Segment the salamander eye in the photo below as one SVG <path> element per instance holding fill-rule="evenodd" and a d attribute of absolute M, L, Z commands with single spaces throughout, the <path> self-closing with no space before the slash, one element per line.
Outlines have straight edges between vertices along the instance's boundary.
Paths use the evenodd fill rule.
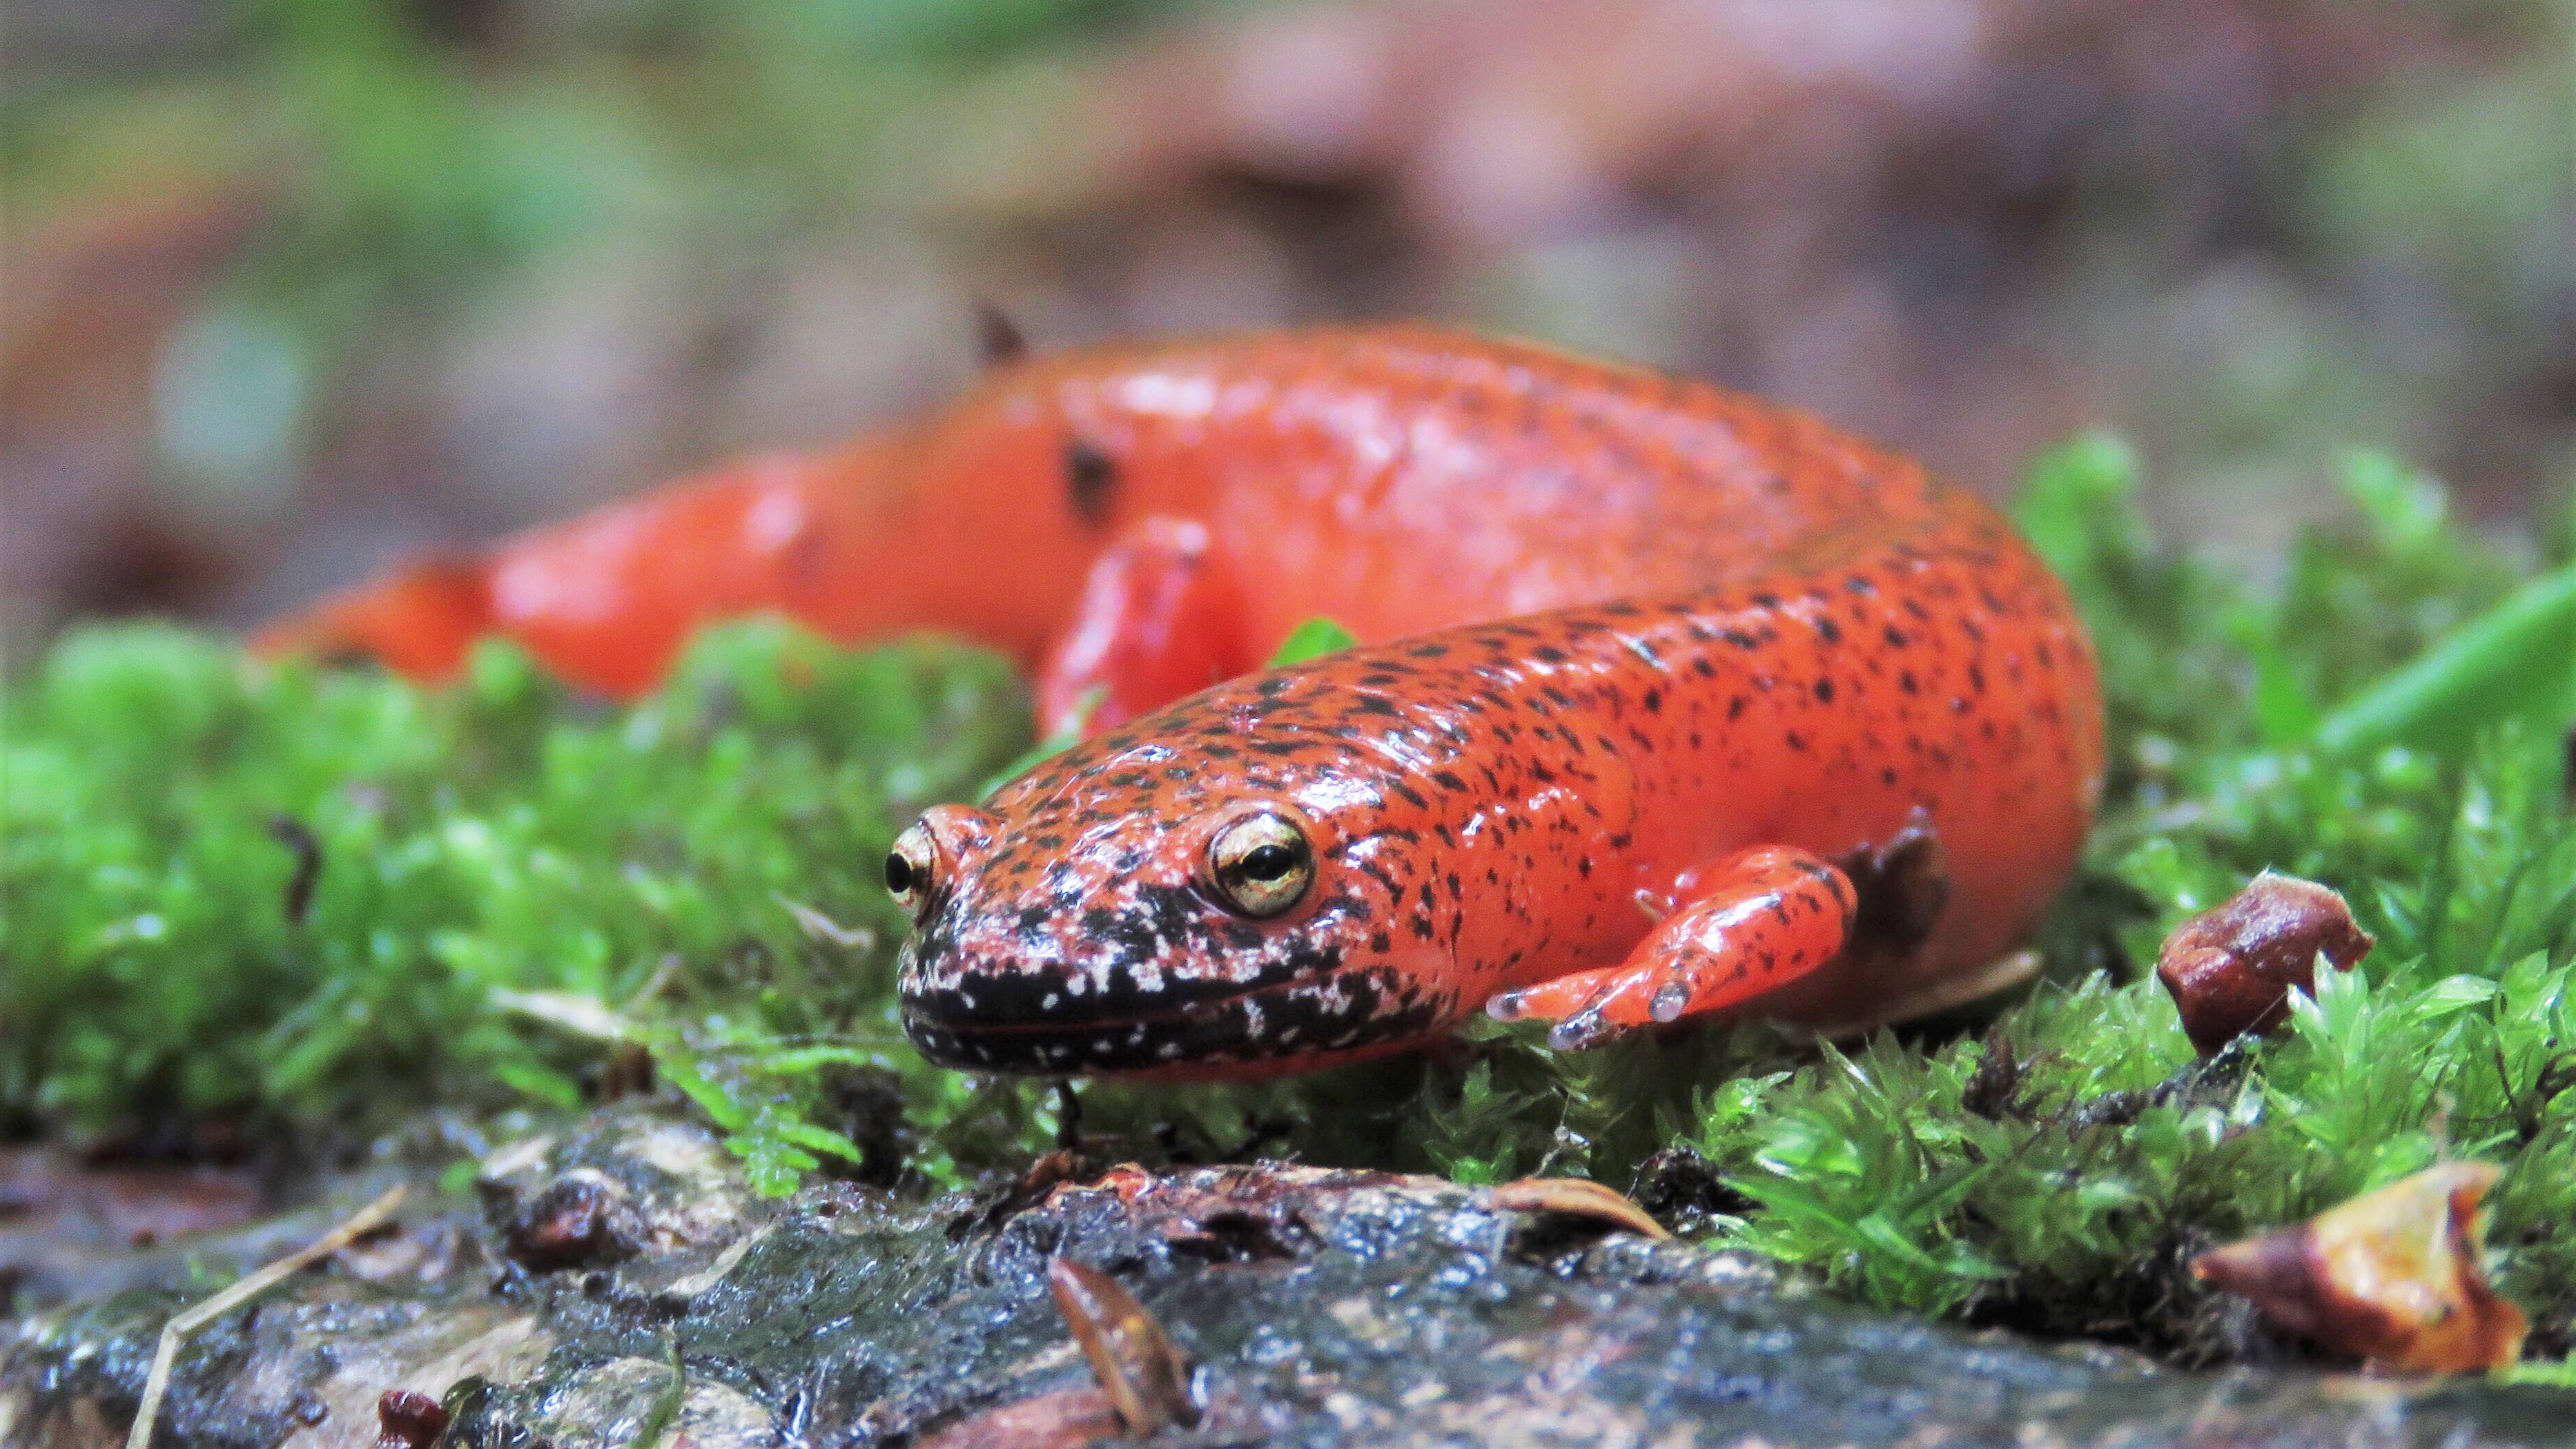
<path fill-rule="evenodd" d="M 1209 846 L 1209 872 L 1215 893 L 1224 903 L 1248 916 L 1265 917 L 1288 910 L 1302 897 L 1314 874 L 1311 847 L 1298 826 L 1279 815 L 1261 812 L 1233 822 L 1218 832 Z"/>
<path fill-rule="evenodd" d="M 885 883 L 896 903 L 918 919 L 928 904 L 935 883 L 937 859 L 936 843 L 926 824 L 917 821 L 905 830 L 894 843 L 885 861 Z"/>

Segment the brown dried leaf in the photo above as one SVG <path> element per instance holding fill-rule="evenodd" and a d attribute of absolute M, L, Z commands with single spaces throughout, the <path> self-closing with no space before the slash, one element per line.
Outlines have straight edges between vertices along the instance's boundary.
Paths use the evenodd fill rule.
<path fill-rule="evenodd" d="M 2497 1367 L 2517 1359 L 2529 1324 L 2520 1309 L 2497 1294 L 2484 1278 L 2478 1204 L 2501 1173 L 2490 1163 L 2458 1162 L 2441 1165 L 2353 1199 L 2301 1225 L 2204 1254 L 2191 1265 L 2196 1277 L 2247 1297 L 2276 1324 L 2393 1370 L 2456 1372 Z"/>
<path fill-rule="evenodd" d="M 1191 1366 L 1188 1359 L 1132 1294 L 1108 1275 L 1061 1256 L 1049 1259 L 1047 1275 L 1050 1292 L 1105 1394 L 1130 1436 L 1147 1437 L 1169 1424 L 1196 1425 L 1201 1413 L 1190 1392 Z"/>
<path fill-rule="evenodd" d="M 2197 1049 L 2206 1056 L 2245 1031 L 2268 1031 L 2287 1018 L 2291 990 L 2313 991 L 2316 959 L 2322 954 L 2336 969 L 2349 970 L 2369 953 L 2376 941 L 2358 928 L 2342 895 L 2318 883 L 2265 871 L 2227 901 L 2182 923 L 2162 942 L 2157 974 L 2176 1002 L 2185 1029 Z"/>
<path fill-rule="evenodd" d="M 919 1449 L 1075 1449 L 1124 1436 L 1125 1430 L 1108 1397 L 1096 1387 L 1053 1391 L 991 1409 L 951 1424 L 919 1443 Z"/>
<path fill-rule="evenodd" d="M 1500 1185 L 1487 1190 L 1486 1201 L 1495 1208 L 1508 1212 L 1557 1214 L 1595 1221 L 1654 1240 L 1668 1239 L 1671 1234 L 1633 1202 L 1602 1184 L 1584 1179 L 1540 1179 L 1532 1178 Z"/>

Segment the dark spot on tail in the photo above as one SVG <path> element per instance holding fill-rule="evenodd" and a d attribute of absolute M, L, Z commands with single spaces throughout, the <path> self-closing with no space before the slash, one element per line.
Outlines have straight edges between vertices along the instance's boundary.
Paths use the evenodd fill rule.
<path fill-rule="evenodd" d="M 1096 526 L 1106 521 L 1111 493 L 1117 480 L 1117 463 L 1107 452 L 1083 440 L 1076 439 L 1068 444 L 1064 456 L 1068 497 L 1076 517 L 1086 526 Z"/>
<path fill-rule="evenodd" d="M 980 357 L 983 367 L 990 369 L 1018 360 L 1031 350 L 1026 337 L 1012 319 L 990 300 L 978 298 L 974 304 L 974 316 Z"/>

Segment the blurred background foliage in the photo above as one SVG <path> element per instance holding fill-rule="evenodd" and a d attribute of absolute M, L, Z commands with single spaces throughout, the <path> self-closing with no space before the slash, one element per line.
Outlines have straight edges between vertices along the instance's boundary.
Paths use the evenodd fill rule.
<path fill-rule="evenodd" d="M 733 450 L 826 440 L 939 396 L 973 369 L 973 303 L 991 300 L 1043 344 L 1348 315 L 1433 315 L 1684 368 L 1811 406 L 1997 493 L 2044 444 L 2104 423 L 2158 461 L 2158 522 L 2256 561 L 2333 505 L 2336 458 L 2355 445 L 2409 458 L 2451 482 L 2459 509 L 2489 526 L 2556 505 L 2576 467 L 2576 6 L 2541 0 L 1400 0 L 1380 4 L 1159 0 L 19 0 L 9 20 L 0 321 L 0 621 L 19 660 L 73 613 L 163 610 L 238 623 L 420 549 L 482 538 L 635 489 Z"/>

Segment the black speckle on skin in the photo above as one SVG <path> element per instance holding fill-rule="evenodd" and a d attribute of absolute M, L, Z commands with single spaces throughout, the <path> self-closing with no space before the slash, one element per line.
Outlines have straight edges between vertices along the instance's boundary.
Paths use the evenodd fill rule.
<path fill-rule="evenodd" d="M 1068 498 L 1076 518 L 1086 526 L 1097 527 L 1107 521 L 1111 493 L 1117 480 L 1118 469 L 1115 458 L 1097 446 L 1077 438 L 1067 445 L 1064 456 L 1065 473 Z"/>

